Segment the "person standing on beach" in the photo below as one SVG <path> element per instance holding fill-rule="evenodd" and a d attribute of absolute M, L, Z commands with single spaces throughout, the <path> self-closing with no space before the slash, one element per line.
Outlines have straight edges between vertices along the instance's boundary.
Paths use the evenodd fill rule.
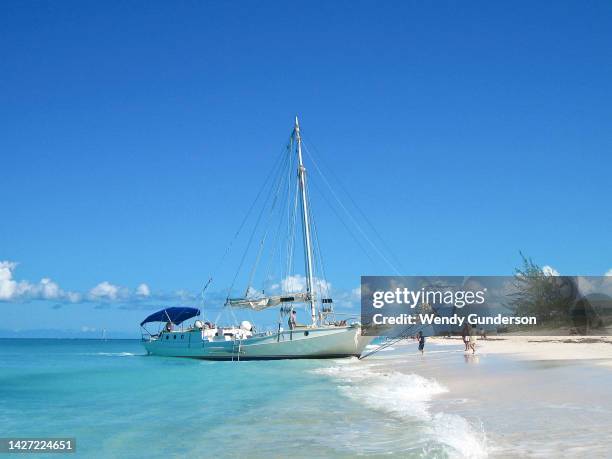
<path fill-rule="evenodd" d="M 464 344 L 465 348 L 464 351 L 466 352 L 468 351 L 469 341 L 469 327 L 467 323 L 466 323 L 463 328 L 462 331 L 462 340 Z"/>
<path fill-rule="evenodd" d="M 475 354 L 476 344 L 477 337 L 476 336 L 476 328 L 473 326 L 470 327 L 469 340 L 469 347 L 472 351 L 473 354 Z"/>
<path fill-rule="evenodd" d="M 417 335 L 417 337 L 419 344 L 418 348 L 421 353 L 424 354 L 425 337 L 424 336 L 422 332 L 423 331 L 419 331 Z"/>

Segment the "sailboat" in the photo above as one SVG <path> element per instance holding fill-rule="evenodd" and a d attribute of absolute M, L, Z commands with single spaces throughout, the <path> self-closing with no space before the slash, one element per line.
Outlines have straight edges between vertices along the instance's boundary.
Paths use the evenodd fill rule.
<path fill-rule="evenodd" d="M 305 291 L 283 291 L 273 295 L 255 295 L 249 285 L 244 296 L 236 298 L 227 298 L 225 307 L 244 309 L 256 312 L 278 307 L 280 318 L 277 329 L 272 331 L 256 332 L 251 322 L 244 320 L 240 324 L 226 327 L 198 319 L 188 326 L 182 324 L 201 315 L 200 309 L 191 307 L 169 307 L 153 313 L 141 322 L 144 347 L 149 354 L 164 356 L 197 358 L 211 360 L 299 359 L 308 358 L 333 358 L 359 356 L 374 337 L 362 336 L 362 326 L 358 321 L 350 319 L 335 321 L 329 319 L 335 317 L 331 298 L 321 298 L 315 293 L 317 280 L 314 275 L 313 229 L 309 205 L 306 170 L 303 159 L 299 121 L 296 117 L 287 151 L 296 158 L 287 164 L 297 166 L 295 205 L 301 215 L 302 239 L 305 267 Z M 309 312 L 309 324 L 299 325 L 295 319 L 296 308 L 298 304 L 306 305 Z M 146 329 L 146 323 L 165 323 L 163 329 L 153 334 Z M 285 318 L 289 327 L 285 330 Z"/>

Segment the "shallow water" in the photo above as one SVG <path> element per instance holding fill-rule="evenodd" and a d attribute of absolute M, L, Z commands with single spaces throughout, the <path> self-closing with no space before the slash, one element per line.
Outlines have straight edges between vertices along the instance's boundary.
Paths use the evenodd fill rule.
<path fill-rule="evenodd" d="M 380 458 L 394 452 L 404 457 L 479 457 L 511 455 L 513 443 L 523 455 L 545 454 L 549 446 L 541 441 L 541 431 L 531 439 L 518 434 L 525 418 L 537 428 L 539 419 L 551 413 L 610 422 L 610 399 L 599 405 L 590 400 L 601 375 L 612 374 L 609 369 L 576 366 L 542 367 L 481 357 L 478 365 L 449 349 L 429 346 L 425 358 L 412 353 L 399 355 L 393 349 L 361 362 L 355 359 L 231 362 L 213 362 L 145 356 L 139 341 L 55 340 L 0 340 L 0 422 L 3 436 L 49 436 L 77 438 L 77 457 L 164 457 L 191 456 L 312 457 L 352 457 L 357 454 Z M 533 381 L 547 382 L 556 377 L 554 394 L 587 379 L 598 381 L 583 397 L 523 397 L 520 387 L 533 387 Z M 554 427 L 549 433 L 558 439 L 575 432 L 571 422 Z M 510 391 L 506 402 L 497 400 L 490 393 L 496 386 Z M 602 438 L 582 435 L 576 441 L 603 442 Z M 571 376 L 578 373 L 567 368 L 579 368 L 583 378 Z M 469 378 L 486 383 L 481 389 Z M 539 425 L 546 432 L 548 423 Z"/>
<path fill-rule="evenodd" d="M 387 354 L 370 363 L 391 371 L 411 372 L 437 382 L 448 390 L 433 398 L 428 404 L 429 413 L 442 413 L 445 418 L 458 416 L 445 432 L 445 436 L 450 436 L 449 431 L 463 432 L 458 445 L 456 435 L 450 438 L 456 450 L 467 456 L 516 457 L 609 457 L 612 449 L 612 391 L 612 367 L 603 365 L 601 360 L 522 361 L 508 356 L 464 353 L 461 346 L 429 346 L 424 356 L 410 350 L 414 345 L 407 345 L 401 352 Z"/>

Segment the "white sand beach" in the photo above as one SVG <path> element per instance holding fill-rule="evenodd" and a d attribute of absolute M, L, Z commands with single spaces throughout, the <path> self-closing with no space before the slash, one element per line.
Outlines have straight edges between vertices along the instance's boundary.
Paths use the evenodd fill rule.
<path fill-rule="evenodd" d="M 495 336 L 485 340 L 478 340 L 476 353 L 464 352 L 461 338 L 428 338 L 424 356 L 417 352 L 417 341 L 405 340 L 360 361 L 354 360 L 350 364 L 338 366 L 340 374 L 345 374 L 342 384 L 351 384 L 350 393 L 361 394 L 356 399 L 368 406 L 386 413 L 390 419 L 400 422 L 418 419 L 448 446 L 448 457 L 611 457 L 612 442 L 608 427 L 612 424 L 612 339 L 605 337 L 567 337 Z"/>
<path fill-rule="evenodd" d="M 522 336 L 505 335 L 501 336 L 492 336 L 486 339 L 477 339 L 477 354 L 502 354 L 514 358 L 526 360 L 603 360 L 600 364 L 612 364 L 612 338 L 603 336 L 576 337 L 570 336 Z M 428 339 L 432 343 L 439 345 L 462 346 L 460 337 L 445 338 L 440 336 Z"/>

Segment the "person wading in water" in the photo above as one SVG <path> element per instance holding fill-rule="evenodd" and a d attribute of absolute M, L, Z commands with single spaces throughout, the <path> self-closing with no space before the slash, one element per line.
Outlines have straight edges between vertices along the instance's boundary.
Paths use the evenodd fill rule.
<path fill-rule="evenodd" d="M 462 340 L 464 344 L 465 348 L 464 350 L 466 353 L 469 349 L 469 327 L 467 323 L 463 326 L 462 333 Z"/>
<path fill-rule="evenodd" d="M 419 343 L 419 344 L 418 348 L 421 353 L 424 354 L 425 338 L 422 332 L 423 331 L 419 331 L 417 335 L 417 339 Z"/>
<path fill-rule="evenodd" d="M 476 329 L 475 325 L 470 327 L 469 340 L 469 347 L 472 351 L 473 354 L 475 354 L 477 337 L 476 334 Z"/>

